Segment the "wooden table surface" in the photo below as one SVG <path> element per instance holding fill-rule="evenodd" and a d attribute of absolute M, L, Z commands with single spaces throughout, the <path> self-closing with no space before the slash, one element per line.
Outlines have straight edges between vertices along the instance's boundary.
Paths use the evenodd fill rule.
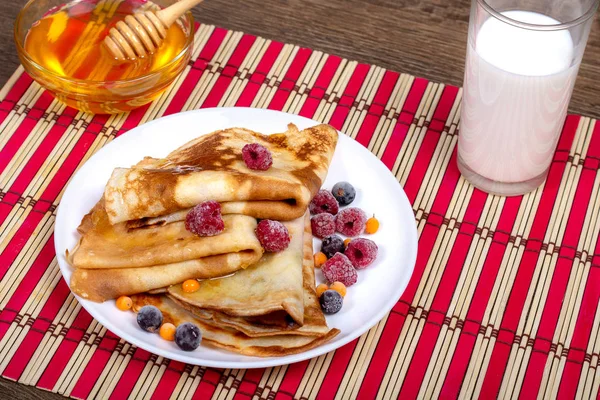
<path fill-rule="evenodd" d="M 463 0 L 253 0 L 238 2 L 220 0 L 208 0 L 194 11 L 195 18 L 201 22 L 241 31 L 288 43 L 297 44 L 362 62 L 375 64 L 396 71 L 404 72 L 436 81 L 460 86 L 462 83 L 470 1 Z M 570 106 L 570 112 L 600 118 L 600 22 L 595 20 Z M 13 23 L 20 8 L 25 4 L 26 0 L 0 1 L 0 81 L 3 85 L 19 64 L 12 38 Z M 0 379 L 0 398 L 27 399 L 41 398 L 46 399 L 63 397 L 58 395 L 30 388 Z"/>

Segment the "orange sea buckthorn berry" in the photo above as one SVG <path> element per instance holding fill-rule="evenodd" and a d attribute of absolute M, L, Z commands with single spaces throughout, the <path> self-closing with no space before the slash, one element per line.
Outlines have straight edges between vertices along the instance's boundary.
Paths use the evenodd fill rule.
<path fill-rule="evenodd" d="M 194 279 L 189 279 L 185 281 L 184 281 L 182 285 L 182 288 L 185 293 L 192 293 L 198 290 L 200 285 L 198 281 Z"/>
<path fill-rule="evenodd" d="M 116 301 L 116 305 L 118 309 L 122 311 L 126 311 L 132 308 L 132 300 L 130 297 L 124 296 L 120 296 Z"/>
<path fill-rule="evenodd" d="M 327 260 L 327 256 L 322 252 L 318 252 L 314 254 L 314 266 L 318 268 L 320 268 Z"/>
<path fill-rule="evenodd" d="M 347 292 L 347 289 L 345 285 L 341 282 L 337 281 L 332 284 L 331 283 L 330 289 L 335 291 L 339 293 L 344 298 Z"/>
<path fill-rule="evenodd" d="M 324 283 L 317 286 L 316 291 L 317 297 L 320 297 L 322 293 L 329 289 L 328 285 Z"/>
<path fill-rule="evenodd" d="M 350 243 L 352 239 L 350 238 L 348 238 L 344 240 L 344 246 L 347 247 L 349 243 Z"/>
<path fill-rule="evenodd" d="M 379 221 L 373 216 L 367 220 L 365 229 L 365 233 L 369 234 L 373 234 L 377 232 L 379 228 Z"/>
<path fill-rule="evenodd" d="M 163 339 L 164 339 L 168 341 L 174 341 L 175 338 L 176 326 L 170 323 L 165 323 L 160 327 L 159 334 Z"/>

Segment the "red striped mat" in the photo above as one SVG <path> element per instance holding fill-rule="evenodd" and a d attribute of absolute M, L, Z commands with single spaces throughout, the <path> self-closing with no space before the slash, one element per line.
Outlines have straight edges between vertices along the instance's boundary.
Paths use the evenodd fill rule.
<path fill-rule="evenodd" d="M 199 399 L 378 398 L 537 397 L 596 398 L 599 389 L 600 311 L 600 217 L 600 128 L 593 119 L 569 115 L 546 183 L 536 191 L 523 197 L 504 198 L 481 193 L 461 178 L 456 166 L 456 138 L 462 90 L 304 48 L 204 25 L 197 32 L 192 61 L 176 83 L 154 103 L 127 114 L 112 116 L 88 115 L 61 105 L 19 68 L 0 93 L 0 372 L 5 378 L 77 398 L 190 398 Z M 329 123 L 366 146 L 385 163 L 403 186 L 414 208 L 419 234 L 419 251 L 415 272 L 407 290 L 390 313 L 365 335 L 332 353 L 293 365 L 257 370 L 223 370 L 187 365 L 158 357 L 124 342 L 93 320 L 71 295 L 57 267 L 53 243 L 55 211 L 66 183 L 79 166 L 108 141 L 149 120 L 184 110 L 220 106 L 247 106 L 282 110 Z"/>

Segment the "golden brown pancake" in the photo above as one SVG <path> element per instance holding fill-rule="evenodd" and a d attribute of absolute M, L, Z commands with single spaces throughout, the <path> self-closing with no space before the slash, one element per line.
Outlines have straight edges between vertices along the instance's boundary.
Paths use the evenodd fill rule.
<path fill-rule="evenodd" d="M 86 299 L 99 302 L 125 295 L 145 292 L 180 283 L 188 279 L 204 279 L 225 276 L 255 263 L 262 257 L 263 250 L 255 234 L 256 222 L 254 218 L 242 215 L 224 215 L 225 230 L 221 234 L 211 237 L 199 237 L 187 231 L 183 222 L 179 222 L 131 230 L 123 223 L 110 225 L 100 201 L 89 214 L 85 216 L 78 230 L 82 236 L 77 246 L 68 255 L 68 260 L 75 269 L 71 277 L 70 286 L 74 293 Z"/>
<path fill-rule="evenodd" d="M 223 214 L 242 214 L 263 219 L 292 220 L 303 216 L 309 202 L 322 185 L 337 143 L 337 131 L 329 125 L 318 125 L 300 132 L 293 124 L 286 133 L 271 135 L 264 135 L 242 128 L 226 129 L 202 136 L 189 142 L 162 159 L 147 158 L 132 168 L 116 168 L 106 187 L 104 197 L 109 220 L 111 224 L 127 221 L 167 216 L 209 200 L 221 202 Z M 266 171 L 258 171 L 247 168 L 242 157 L 242 148 L 248 143 L 258 143 L 269 149 L 273 157 L 273 166 Z M 142 221 L 140 225 L 161 223 L 162 217 L 151 221 Z M 181 212 L 176 219 L 181 220 Z"/>
<path fill-rule="evenodd" d="M 312 235 L 309 216 L 306 214 L 303 242 L 303 259 L 302 263 L 304 312 L 303 321 L 301 326 L 290 318 L 287 313 L 278 311 L 263 315 L 259 315 L 252 317 L 246 317 L 232 316 L 222 312 L 204 308 L 200 308 L 171 297 L 175 302 L 199 318 L 216 326 L 235 329 L 242 332 L 251 337 L 258 337 L 285 334 L 320 336 L 327 334 L 329 330 L 315 292 L 315 281 L 313 256 Z M 251 298 L 247 298 L 248 307 L 254 309 Z M 277 276 L 271 276 L 272 281 L 276 284 Z"/>
<path fill-rule="evenodd" d="M 69 253 L 69 261 L 75 268 L 98 269 L 107 268 L 111 269 L 145 267 L 183 262 L 216 255 L 242 252 L 255 253 L 259 259 L 262 254 L 262 248 L 254 232 L 257 224 L 254 218 L 242 215 L 223 215 L 225 229 L 220 235 L 206 237 L 201 237 L 188 231 L 183 221 L 179 221 L 137 229 L 129 229 L 126 223 L 110 225 L 101 200 L 83 219 L 78 231 L 81 235 L 78 245 Z M 203 278 L 219 276 L 224 274 L 203 276 Z"/>
<path fill-rule="evenodd" d="M 85 299 L 97 302 L 101 302 L 121 296 L 152 291 L 183 282 L 189 279 L 203 279 L 215 276 L 224 276 L 253 264 L 260 258 L 260 253 L 252 252 L 238 252 L 218 255 L 177 263 L 149 267 L 110 269 L 75 269 L 71 277 L 70 288 L 75 294 Z"/>
<path fill-rule="evenodd" d="M 153 305 L 161 310 L 163 317 L 163 322 L 168 322 L 177 326 L 185 322 L 190 322 L 198 326 L 202 333 L 202 345 L 209 345 L 245 355 L 264 357 L 276 357 L 300 353 L 309 350 L 329 341 L 339 333 L 338 329 L 331 329 L 325 334 L 319 337 L 299 335 L 281 335 L 252 338 L 234 329 L 219 327 L 195 317 L 164 295 L 154 295 L 143 294 L 132 296 L 133 304 L 133 309 L 136 313 L 144 305 Z"/>
<path fill-rule="evenodd" d="M 303 325 L 304 313 L 303 280 L 302 270 L 303 258 L 303 243 L 305 218 L 301 217 L 295 220 L 284 223 L 291 237 L 289 245 L 285 250 L 277 253 L 265 253 L 261 259 L 255 264 L 230 276 L 217 279 L 204 280 L 199 283 L 199 289 L 192 293 L 183 292 L 182 285 L 171 286 L 168 290 L 168 294 L 192 307 L 220 312 L 237 317 L 251 317 L 262 316 L 276 312 L 284 311 L 299 325 Z"/>

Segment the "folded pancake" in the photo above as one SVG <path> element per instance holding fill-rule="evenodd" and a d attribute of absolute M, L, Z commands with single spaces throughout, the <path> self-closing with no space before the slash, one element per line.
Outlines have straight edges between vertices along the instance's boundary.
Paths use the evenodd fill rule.
<path fill-rule="evenodd" d="M 255 263 L 261 258 L 263 250 L 255 234 L 256 222 L 254 218 L 242 215 L 227 215 L 223 217 L 225 228 L 221 234 L 211 237 L 199 237 L 186 230 L 183 221 L 163 225 L 131 230 L 127 228 L 125 223 L 110 225 L 101 201 L 84 218 L 78 230 L 82 236 L 76 248 L 67 253 L 67 259 L 75 268 L 71 278 L 70 285 L 73 292 L 86 299 L 99 302 L 125 295 L 145 292 L 180 283 L 188 279 L 204 279 L 225 276 Z"/>
<path fill-rule="evenodd" d="M 277 312 L 285 312 L 297 325 L 303 325 L 304 321 L 303 266 L 305 217 L 284 223 L 291 237 L 289 246 L 283 251 L 276 253 L 265 253 L 257 263 L 232 275 L 218 279 L 205 280 L 200 282 L 199 289 L 192 293 L 184 293 L 181 285 L 171 286 L 168 290 L 168 294 L 191 307 L 219 312 L 235 317 L 258 317 Z"/>
<path fill-rule="evenodd" d="M 304 315 L 302 327 L 292 320 L 287 314 L 279 311 L 256 317 L 245 317 L 231 316 L 222 312 L 196 307 L 172 297 L 175 302 L 193 314 L 198 318 L 219 327 L 232 328 L 242 332 L 251 337 L 259 337 L 286 334 L 314 336 L 320 336 L 325 335 L 329 332 L 324 315 L 319 304 L 315 291 L 315 281 L 311 225 L 307 214 L 305 221 L 305 227 L 303 241 L 303 285 Z M 277 275 L 270 278 L 277 279 Z"/>
<path fill-rule="evenodd" d="M 97 302 L 101 302 L 127 295 L 152 291 L 180 283 L 188 279 L 205 279 L 210 277 L 227 275 L 253 264 L 260 258 L 259 252 L 239 252 L 206 257 L 199 259 L 157 266 L 137 268 L 103 269 L 74 269 L 69 285 L 73 293 L 85 299 Z"/>
<path fill-rule="evenodd" d="M 262 254 L 262 248 L 255 234 L 256 222 L 254 218 L 242 215 L 229 215 L 223 216 L 225 228 L 221 234 L 210 237 L 200 237 L 186 230 L 184 221 L 178 221 L 162 225 L 156 225 L 138 229 L 129 229 L 125 223 L 110 225 L 102 200 L 83 218 L 77 231 L 82 235 L 77 246 L 69 254 L 68 260 L 75 268 L 98 269 L 109 269 L 147 267 L 200 259 L 204 257 L 242 252 L 251 253 L 252 259 L 258 259 Z M 223 272 L 215 271 L 216 273 L 202 276 L 204 278 L 223 276 Z"/>
<path fill-rule="evenodd" d="M 332 329 L 322 336 L 285 335 L 261 337 L 250 337 L 241 332 L 227 328 L 219 327 L 195 317 L 165 295 L 156 295 L 143 294 L 132 296 L 133 304 L 133 309 L 136 313 L 144 305 L 153 305 L 160 309 L 163 315 L 163 321 L 171 323 L 177 326 L 182 323 L 189 322 L 196 324 L 200 328 L 203 338 L 201 343 L 250 356 L 273 357 L 295 354 L 309 350 L 329 341 L 339 333 L 338 329 Z"/>
<path fill-rule="evenodd" d="M 300 132 L 293 124 L 286 133 L 271 135 L 264 135 L 242 128 L 226 129 L 196 138 L 162 159 L 147 158 L 131 168 L 115 168 L 105 190 L 104 197 L 110 224 L 147 218 L 162 217 L 186 209 L 204 201 L 213 200 L 221 202 L 223 214 L 242 214 L 262 219 L 293 220 L 303 215 L 311 199 L 321 186 L 324 180 L 337 143 L 337 131 L 329 125 L 318 125 Z M 242 148 L 248 143 L 259 143 L 271 151 L 274 165 L 266 171 L 252 170 L 246 167 L 242 157 Z M 163 217 L 143 224 L 164 223 Z M 181 219 L 181 213 L 176 217 Z"/>

